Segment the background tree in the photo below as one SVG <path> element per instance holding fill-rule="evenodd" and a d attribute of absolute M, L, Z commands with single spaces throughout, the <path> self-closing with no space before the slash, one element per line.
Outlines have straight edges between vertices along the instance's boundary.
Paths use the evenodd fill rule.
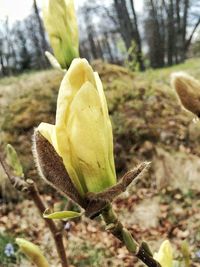
<path fill-rule="evenodd" d="M 161 67 L 168 65 L 170 66 L 184 61 L 187 56 L 188 50 L 197 29 L 200 24 L 200 15 L 199 17 L 200 4 L 198 1 L 186 0 L 145 0 L 144 10 L 147 11 L 147 16 L 145 19 L 145 32 L 147 37 L 146 41 L 149 49 L 150 66 L 154 68 Z"/>
<path fill-rule="evenodd" d="M 136 14 L 133 0 L 130 0 L 129 3 L 131 7 L 128 11 L 127 2 L 123 0 L 114 0 L 114 6 L 116 10 L 118 16 L 118 20 L 120 33 L 125 43 L 127 50 L 131 47 L 132 43 L 132 41 L 134 41 L 137 47 L 136 51 L 137 60 L 139 64 L 140 70 L 144 70 L 145 69 L 143 60 L 142 55 L 142 47 L 140 35 L 138 25 L 137 15 Z M 131 19 L 130 12 L 132 13 L 132 17 Z M 131 55 L 130 56 L 130 60 L 132 60 Z"/>
<path fill-rule="evenodd" d="M 165 20 L 164 16 L 163 7 L 161 1 L 148 0 L 146 1 L 145 2 L 145 8 L 147 16 L 145 19 L 145 32 L 146 40 L 148 47 L 148 51 L 150 63 L 151 68 L 159 68 L 164 66 L 165 52 Z"/>
<path fill-rule="evenodd" d="M 135 10 L 136 0 L 113 0 L 108 2 L 99 0 L 87 0 L 78 10 L 81 56 L 86 57 L 89 61 L 100 59 L 116 64 L 124 64 L 128 61 L 130 62 L 129 67 L 139 66 L 140 71 L 146 67 L 159 68 L 183 62 L 194 50 L 190 49 L 195 41 L 198 40 L 197 35 L 200 23 L 200 2 L 195 0 L 144 0 L 142 15 Z M 41 12 L 36 0 L 33 0 L 32 12 L 28 17 L 21 21 L 11 25 L 6 17 L 0 24 L 0 75 L 12 75 L 30 69 L 43 69 L 48 67 L 49 65 L 44 55 L 44 50 L 50 50 L 49 44 L 45 34 L 41 17 Z M 195 47 L 195 55 L 198 54 L 198 44 Z M 134 42 L 134 50 L 132 45 Z"/>

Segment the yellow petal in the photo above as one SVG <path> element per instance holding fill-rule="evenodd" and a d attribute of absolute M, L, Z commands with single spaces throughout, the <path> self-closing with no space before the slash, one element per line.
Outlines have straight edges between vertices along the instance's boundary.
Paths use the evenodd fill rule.
<path fill-rule="evenodd" d="M 94 75 L 97 89 L 99 94 L 102 107 L 105 118 L 109 117 L 108 116 L 108 112 L 107 103 L 103 89 L 103 86 L 98 73 L 96 72 L 94 72 Z"/>
<path fill-rule="evenodd" d="M 55 126 L 51 124 L 47 123 L 40 123 L 40 124 L 37 129 L 53 146 L 58 154 L 59 154 L 57 143 L 55 130 Z"/>
<path fill-rule="evenodd" d="M 165 240 L 161 245 L 159 250 L 157 254 L 156 252 L 154 255 L 154 259 L 158 261 L 161 265 L 163 267 L 173 267 L 173 254 L 171 245 L 169 241 L 167 240 Z"/>
<path fill-rule="evenodd" d="M 73 160 L 70 155 L 67 125 L 70 109 L 71 102 L 81 87 L 86 81 L 90 81 L 91 83 L 95 85 L 95 81 L 93 72 L 91 67 L 86 59 L 74 59 L 70 67 L 62 81 L 59 92 L 57 101 L 56 122 L 56 136 L 58 153 L 63 159 L 64 164 L 74 184 L 81 195 L 83 195 L 86 189 L 83 183 L 80 182 L 81 178 L 75 169 L 73 164 Z"/>
<path fill-rule="evenodd" d="M 59 91 L 57 102 L 56 121 L 56 125 L 59 127 L 63 127 L 63 123 L 66 126 L 67 121 L 69 113 L 69 107 L 74 97 L 83 84 L 87 81 L 91 82 L 95 87 L 95 81 L 93 71 L 86 59 L 74 59 L 70 67 L 62 81 Z"/>
<path fill-rule="evenodd" d="M 116 177 L 110 166 L 109 159 L 109 153 L 107 130 L 105 124 L 103 112 L 98 92 L 91 82 L 86 82 L 81 88 L 75 97 L 70 108 L 70 115 L 67 127 L 71 156 L 75 168 L 81 177 L 82 183 L 86 186 L 88 191 L 93 192 L 98 192 L 116 183 Z"/>
<path fill-rule="evenodd" d="M 45 50 L 45 55 L 47 58 L 49 62 L 53 68 L 58 70 L 62 70 L 62 69 L 58 61 L 57 60 L 50 52 L 46 51 Z"/>
<path fill-rule="evenodd" d="M 112 127 L 109 116 L 108 112 L 107 103 L 104 92 L 102 83 L 99 76 L 97 72 L 94 72 L 95 79 L 96 83 L 96 85 L 99 95 L 103 112 L 104 117 L 104 121 L 106 130 L 107 140 L 107 145 L 109 148 L 109 156 L 110 166 L 113 171 L 114 174 L 115 172 L 114 156 L 113 151 L 113 140 Z"/>

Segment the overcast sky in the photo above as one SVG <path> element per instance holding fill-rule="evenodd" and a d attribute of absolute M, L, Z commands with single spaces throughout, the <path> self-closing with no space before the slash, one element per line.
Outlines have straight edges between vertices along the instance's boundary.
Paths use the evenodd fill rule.
<path fill-rule="evenodd" d="M 29 15 L 33 1 L 31 0 L 0 0 L 0 20 L 4 19 L 8 16 L 10 23 L 12 23 L 16 21 L 17 20 L 21 20 L 25 18 L 25 17 Z M 141 0 L 137 0 L 136 2 L 135 0 L 135 5 L 136 11 L 141 11 L 142 9 L 142 5 L 143 1 Z M 76 8 L 79 6 L 83 5 L 86 0 L 75 0 L 75 4 Z M 43 0 L 37 0 L 38 6 L 40 6 L 41 8 Z M 107 3 L 113 0 L 102 0 L 102 2 L 104 1 Z"/>

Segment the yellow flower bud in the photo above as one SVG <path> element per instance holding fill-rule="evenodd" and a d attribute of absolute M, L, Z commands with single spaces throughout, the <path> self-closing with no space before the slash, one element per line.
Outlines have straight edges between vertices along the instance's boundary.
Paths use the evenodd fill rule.
<path fill-rule="evenodd" d="M 44 24 L 49 36 L 50 42 L 54 52 L 56 58 L 63 69 L 67 69 L 70 65 L 73 59 L 79 56 L 79 46 L 78 27 L 77 22 L 74 5 L 74 0 L 45 0 L 43 11 L 43 16 Z"/>
<path fill-rule="evenodd" d="M 154 255 L 154 259 L 158 261 L 161 265 L 163 267 L 173 267 L 173 254 L 171 245 L 169 241 L 167 240 L 165 240 L 161 245 L 159 250 L 157 254 L 156 252 Z"/>
<path fill-rule="evenodd" d="M 41 123 L 38 128 L 38 131 L 52 144 L 56 151 L 62 159 L 66 169 L 75 187 L 82 196 L 88 192 L 99 192 L 116 184 L 116 177 L 113 154 L 113 143 L 112 128 L 108 113 L 107 105 L 101 81 L 98 74 L 94 72 L 86 59 L 74 59 L 61 84 L 58 96 L 57 104 L 56 121 L 55 125 L 45 123 Z"/>
<path fill-rule="evenodd" d="M 38 246 L 37 246 L 31 242 L 28 241 L 22 238 L 16 238 L 16 242 L 20 248 L 23 253 L 37 266 L 40 267 L 49 267 L 49 265 L 46 259 L 41 251 Z"/>
<path fill-rule="evenodd" d="M 200 115 L 200 81 L 197 80 L 188 74 L 183 72 L 172 73 L 172 77 L 171 81 L 172 85 L 176 91 L 181 102 L 184 107 L 199 117 Z"/>

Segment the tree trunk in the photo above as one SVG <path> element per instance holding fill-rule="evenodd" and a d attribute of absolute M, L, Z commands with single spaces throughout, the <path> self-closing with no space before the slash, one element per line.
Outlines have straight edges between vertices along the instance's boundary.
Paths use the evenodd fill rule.
<path fill-rule="evenodd" d="M 174 49 L 175 44 L 174 35 L 174 11 L 173 2 L 174 1 L 170 0 L 168 12 L 168 25 L 167 29 L 168 33 L 167 48 L 167 52 L 168 66 L 172 66 L 174 62 L 173 63 Z"/>
<path fill-rule="evenodd" d="M 175 7 L 175 21 L 176 27 L 175 36 L 174 40 L 175 38 L 175 57 L 176 63 L 177 65 L 180 61 L 180 52 L 182 48 L 182 43 L 181 28 L 181 24 L 180 7 L 180 0 L 176 0 Z"/>
<path fill-rule="evenodd" d="M 107 49 L 111 64 L 112 63 L 114 62 L 114 58 L 112 52 L 109 41 L 109 37 L 107 32 L 105 32 L 104 35 L 104 39 L 105 45 Z"/>
<path fill-rule="evenodd" d="M 120 33 L 125 44 L 127 51 L 131 46 L 132 40 L 134 39 L 133 36 L 134 36 L 133 27 L 129 14 L 127 9 L 126 2 L 123 0 L 114 0 L 114 3 L 115 7 L 118 17 L 120 29 Z"/>
<path fill-rule="evenodd" d="M 137 47 L 136 51 L 137 55 L 137 60 L 139 64 L 140 70 L 142 71 L 146 70 L 145 69 L 144 63 L 142 55 L 142 50 L 141 39 L 138 27 L 137 15 L 136 14 L 133 0 L 129 0 L 130 2 L 133 15 L 134 20 L 135 32 L 136 34 L 135 39 Z"/>
<path fill-rule="evenodd" d="M 114 4 L 118 17 L 120 29 L 120 33 L 125 44 L 127 51 L 132 45 L 132 41 L 135 41 L 137 47 L 136 52 L 137 62 L 139 63 L 140 69 L 140 70 L 144 70 L 145 69 L 143 60 L 142 55 L 142 49 L 140 36 L 138 26 L 137 17 L 136 15 L 134 6 L 133 1 L 129 0 L 131 4 L 132 11 L 134 20 L 134 25 L 130 17 L 125 0 L 114 0 Z M 128 59 L 131 61 L 133 57 L 131 54 Z"/>
<path fill-rule="evenodd" d="M 94 33 L 92 28 L 91 27 L 90 25 L 87 29 L 88 34 L 88 38 L 91 50 L 91 51 L 93 58 L 94 59 L 98 59 L 98 53 L 95 42 L 94 37 Z"/>
<path fill-rule="evenodd" d="M 189 0 L 184 0 L 184 11 L 183 16 L 182 31 L 182 46 L 181 53 L 180 58 L 181 56 L 181 62 L 183 62 L 185 60 L 186 56 L 186 32 L 188 17 L 188 16 Z"/>
<path fill-rule="evenodd" d="M 38 22 L 40 35 L 42 40 L 42 47 L 43 51 L 46 51 L 48 49 L 48 45 L 46 41 L 44 28 L 40 17 L 39 12 L 37 5 L 36 0 L 33 0 L 33 5 L 35 14 Z"/>
<path fill-rule="evenodd" d="M 0 55 L 0 60 L 1 70 L 2 76 L 6 75 L 6 70 L 4 65 L 3 56 L 4 55 Z"/>
<path fill-rule="evenodd" d="M 33 0 L 34 14 L 35 12 L 36 17 L 39 27 L 39 31 L 41 38 L 41 62 L 43 66 L 43 67 L 47 67 L 48 65 L 47 60 L 46 60 L 44 52 L 49 49 L 45 36 L 45 33 L 41 18 L 40 17 L 38 7 L 36 1 L 37 0 Z"/>
<path fill-rule="evenodd" d="M 191 42 L 195 32 L 196 32 L 197 29 L 200 24 L 200 18 L 199 18 L 192 31 L 189 37 L 186 41 L 185 44 L 185 52 L 187 52 L 190 44 L 191 44 Z"/>
<path fill-rule="evenodd" d="M 165 52 L 164 45 L 163 20 L 159 19 L 161 14 L 158 13 L 160 10 L 158 3 L 152 0 L 146 2 L 147 5 L 149 9 L 149 13 L 148 17 L 146 21 L 146 26 L 148 29 L 146 27 L 146 32 L 148 33 L 149 53 L 150 57 L 150 64 L 152 68 L 160 68 L 164 66 L 164 54 Z"/>

